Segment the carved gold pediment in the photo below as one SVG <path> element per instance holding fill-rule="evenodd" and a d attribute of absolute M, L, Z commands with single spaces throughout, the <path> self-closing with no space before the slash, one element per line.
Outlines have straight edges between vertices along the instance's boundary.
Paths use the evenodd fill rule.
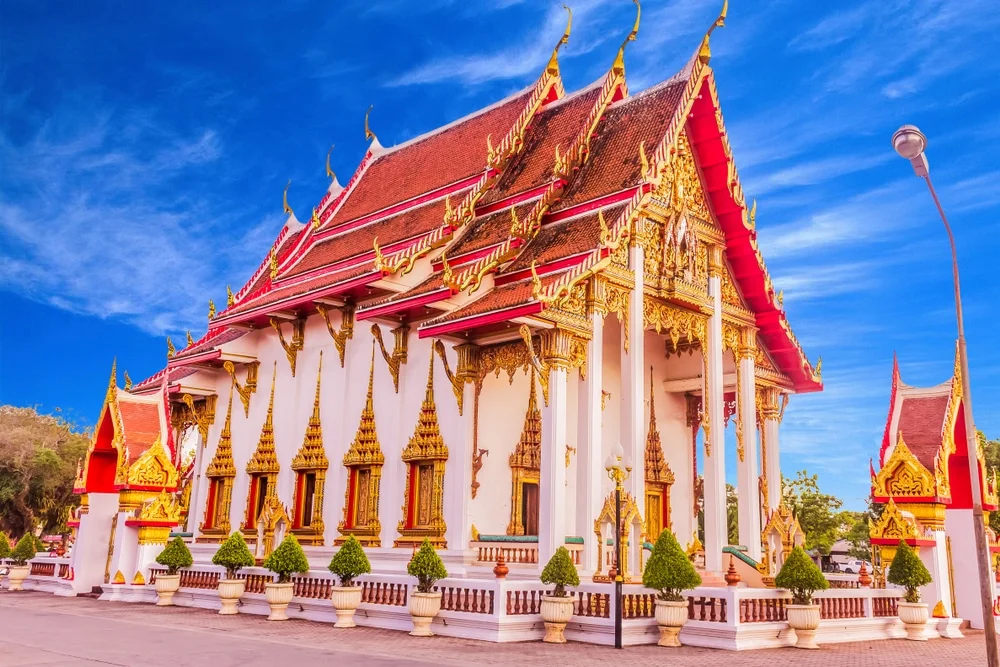
<path fill-rule="evenodd" d="M 935 476 L 916 457 L 905 444 L 902 433 L 899 432 L 896 445 L 889 459 L 875 477 L 873 484 L 873 495 L 877 497 L 935 497 L 939 494 Z"/>
<path fill-rule="evenodd" d="M 144 505 L 139 515 L 139 520 L 144 521 L 167 522 L 176 524 L 180 522 L 181 512 L 182 509 L 175 496 L 165 491 L 161 491 L 161 493 Z"/>
<path fill-rule="evenodd" d="M 179 479 L 179 475 L 159 437 L 158 437 L 152 446 L 137 459 L 128 469 L 126 480 L 127 486 L 152 487 L 157 487 L 169 489 L 176 489 Z"/>
<path fill-rule="evenodd" d="M 870 537 L 874 539 L 884 539 L 901 540 L 916 539 L 919 534 L 916 522 L 912 515 L 908 516 L 903 514 L 891 497 L 881 515 L 876 521 L 870 522 Z"/>

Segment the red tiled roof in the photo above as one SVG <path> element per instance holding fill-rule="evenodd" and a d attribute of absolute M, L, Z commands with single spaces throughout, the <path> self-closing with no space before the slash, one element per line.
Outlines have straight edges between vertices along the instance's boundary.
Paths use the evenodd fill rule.
<path fill-rule="evenodd" d="M 484 248 L 490 245 L 502 242 L 508 238 L 512 223 L 510 207 L 502 210 L 476 218 L 461 238 L 448 249 L 448 256 L 455 257 Z M 517 216 L 522 220 L 527 216 L 534 206 L 534 201 L 520 204 L 514 207 Z"/>
<path fill-rule="evenodd" d="M 214 349 L 219 346 L 237 339 L 248 333 L 246 329 L 219 328 L 214 330 L 210 329 L 204 336 L 193 344 L 177 352 L 172 359 L 177 360 L 203 352 Z"/>
<path fill-rule="evenodd" d="M 124 439 L 124 444 L 128 447 L 130 463 L 134 462 L 143 453 L 160 437 L 159 403 L 131 401 L 119 394 L 118 406 Z"/>
<path fill-rule="evenodd" d="M 637 184 L 641 176 L 639 149 L 640 142 L 645 141 L 646 155 L 650 157 L 666 133 L 688 82 L 683 79 L 677 82 L 651 89 L 611 105 L 604 113 L 591 139 L 589 157 L 553 209 L 564 208 L 620 191 Z"/>
<path fill-rule="evenodd" d="M 527 89 L 519 94 L 497 105 L 458 122 L 451 126 L 377 156 L 369 166 L 353 191 L 329 224 L 340 224 L 484 171 L 487 163 L 487 150 L 486 137 L 491 134 L 497 144 L 509 130 L 523 109 L 533 89 Z"/>
<path fill-rule="evenodd" d="M 299 275 L 316 268 L 334 263 L 373 250 L 373 240 L 377 237 L 380 247 L 433 231 L 443 223 L 446 202 L 442 199 L 401 213 L 319 243 L 308 250 L 306 254 L 283 278 Z"/>
<path fill-rule="evenodd" d="M 942 444 L 942 431 L 950 398 L 949 394 L 937 396 L 903 396 L 896 433 L 901 434 L 906 445 L 928 470 L 934 472 L 934 458 Z"/>
<path fill-rule="evenodd" d="M 489 292 L 477 300 L 428 322 L 423 326 L 430 326 L 503 309 L 526 304 L 532 300 L 533 288 L 532 279 L 527 279 L 500 286 L 496 286 Z M 539 278 L 544 287 L 557 279 L 563 274 L 559 272 Z"/>
<path fill-rule="evenodd" d="M 600 245 L 600 226 L 598 213 L 594 211 L 585 215 L 544 225 L 536 235 L 504 273 L 508 273 L 528 269 L 534 261 L 540 266 L 557 260 L 592 250 Z M 603 213 L 607 224 L 611 224 L 623 210 L 624 204 L 604 209 Z"/>
<path fill-rule="evenodd" d="M 374 270 L 371 262 L 367 262 L 362 265 L 343 270 L 330 274 L 325 274 L 284 287 L 278 287 L 261 295 L 255 299 L 237 304 L 225 312 L 226 316 L 241 314 L 256 308 L 327 287 Z"/>
<path fill-rule="evenodd" d="M 507 166 L 496 184 L 484 198 L 484 203 L 497 201 L 505 197 L 543 185 L 552 180 L 555 163 L 555 148 L 558 143 L 562 154 L 566 153 L 575 138 L 580 132 L 587 117 L 601 91 L 599 86 L 564 98 L 545 107 L 537 114 L 527 130 L 523 149 Z"/>

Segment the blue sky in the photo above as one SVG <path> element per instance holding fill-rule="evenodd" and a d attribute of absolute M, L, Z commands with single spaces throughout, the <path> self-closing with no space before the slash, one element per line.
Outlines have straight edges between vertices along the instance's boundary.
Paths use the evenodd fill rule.
<path fill-rule="evenodd" d="M 62 410 L 83 425 L 95 421 L 113 354 L 136 381 L 163 367 L 166 334 L 203 333 L 209 297 L 222 305 L 227 282 L 237 289 L 257 265 L 283 222 L 280 191 L 291 177 L 290 203 L 303 216 L 327 189 L 323 158 L 334 142 L 333 167 L 345 182 L 364 154 L 363 113 L 373 103 L 372 128 L 387 146 L 448 122 L 533 82 L 565 24 L 559 2 L 504 0 L 488 4 L 448 1 L 229 3 L 228 7 L 174 3 L 53 3 L 5 1 L 0 22 L 0 402 Z M 726 27 L 713 35 L 713 65 L 744 191 L 758 200 L 758 237 L 777 289 L 783 289 L 790 322 L 812 360 L 822 354 L 826 391 L 792 399 L 783 424 L 783 468 L 819 472 L 822 486 L 858 508 L 868 489 L 867 460 L 877 452 L 887 409 L 892 353 L 897 350 L 905 382 L 936 385 L 951 373 L 955 334 L 948 247 L 927 190 L 890 148 L 889 136 L 902 122 L 916 123 L 928 134 L 931 170 L 958 237 L 978 426 L 1000 438 L 1000 367 L 996 343 L 1000 295 L 994 263 L 1000 229 L 998 42 L 1000 16 L 986 0 L 930 0 L 818 3 L 734 1 Z M 719 9 L 717 0 L 644 1 L 639 39 L 626 50 L 627 75 L 633 92 L 667 78 L 685 62 Z M 634 18 L 634 6 L 625 0 L 573 1 L 574 31 L 560 58 L 567 89 L 579 88 L 602 76 Z"/>

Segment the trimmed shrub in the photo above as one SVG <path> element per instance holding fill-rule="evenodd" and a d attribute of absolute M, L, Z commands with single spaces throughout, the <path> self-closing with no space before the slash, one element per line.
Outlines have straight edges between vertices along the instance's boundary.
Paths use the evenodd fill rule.
<path fill-rule="evenodd" d="M 294 535 L 288 534 L 279 545 L 265 560 L 262 566 L 278 575 L 277 583 L 289 583 L 293 574 L 307 572 L 310 568 L 303 550 Z"/>
<path fill-rule="evenodd" d="M 213 556 L 211 563 L 224 567 L 226 571 L 226 579 L 235 579 L 239 570 L 244 567 L 254 566 L 255 561 L 240 531 L 234 531 Z"/>
<path fill-rule="evenodd" d="M 190 567 L 193 563 L 193 558 L 187 546 L 181 537 L 175 537 L 160 553 L 156 558 L 156 562 L 161 565 L 167 567 L 168 575 L 176 575 L 181 568 Z"/>
<path fill-rule="evenodd" d="M 11 552 L 9 557 L 15 566 L 25 566 L 29 560 L 35 557 L 36 553 L 35 546 L 35 536 L 29 533 L 25 533 L 18 541 L 15 547 Z"/>
<path fill-rule="evenodd" d="M 9 558 L 12 550 L 9 540 L 6 534 L 0 532 L 0 560 Z"/>
<path fill-rule="evenodd" d="M 36 553 L 45 552 L 46 550 L 45 546 L 41 539 L 36 535 L 32 534 L 33 539 L 34 543 L 34 548 Z"/>
<path fill-rule="evenodd" d="M 791 593 L 793 598 L 792 603 L 799 605 L 811 605 L 813 592 L 829 588 L 829 584 L 819 567 L 809 557 L 801 546 L 796 546 L 784 563 L 775 580 L 776 587 L 787 590 Z"/>
<path fill-rule="evenodd" d="M 891 563 L 887 577 L 888 582 L 905 588 L 904 600 L 909 603 L 919 603 L 920 599 L 919 587 L 931 583 L 932 578 L 928 570 L 914 550 L 901 539 L 895 557 Z"/>
<path fill-rule="evenodd" d="M 685 599 L 682 592 L 701 585 L 701 578 L 673 535 L 669 530 L 663 530 L 657 540 L 650 557 L 646 564 L 642 579 L 643 585 L 659 591 L 659 599 L 666 601 L 681 601 Z"/>
<path fill-rule="evenodd" d="M 439 580 L 447 577 L 448 573 L 442 561 L 429 541 L 425 538 L 420 548 L 407 566 L 407 572 L 418 579 L 417 591 L 421 593 L 430 593 L 435 583 Z"/>
<path fill-rule="evenodd" d="M 580 582 L 577 570 L 568 551 L 564 546 L 560 546 L 549 560 L 542 572 L 540 579 L 542 583 L 555 585 L 551 595 L 559 597 L 564 597 L 570 594 L 566 591 L 565 586 L 578 586 Z"/>
<path fill-rule="evenodd" d="M 369 561 L 360 544 L 354 536 L 350 535 L 331 560 L 328 568 L 339 580 L 341 587 L 350 587 L 354 585 L 354 579 L 360 575 L 370 573 L 371 569 Z"/>

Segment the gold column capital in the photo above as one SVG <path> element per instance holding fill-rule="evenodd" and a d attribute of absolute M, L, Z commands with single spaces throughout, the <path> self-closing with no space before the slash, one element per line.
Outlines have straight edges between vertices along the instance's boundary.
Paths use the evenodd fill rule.
<path fill-rule="evenodd" d="M 708 271 L 710 277 L 717 277 L 721 275 L 724 269 L 724 263 L 723 256 L 724 246 L 717 244 L 710 244 L 708 247 Z"/>
<path fill-rule="evenodd" d="M 751 327 L 744 327 L 740 329 L 740 337 L 738 355 L 738 359 L 755 359 L 757 344 L 757 330 Z"/>

